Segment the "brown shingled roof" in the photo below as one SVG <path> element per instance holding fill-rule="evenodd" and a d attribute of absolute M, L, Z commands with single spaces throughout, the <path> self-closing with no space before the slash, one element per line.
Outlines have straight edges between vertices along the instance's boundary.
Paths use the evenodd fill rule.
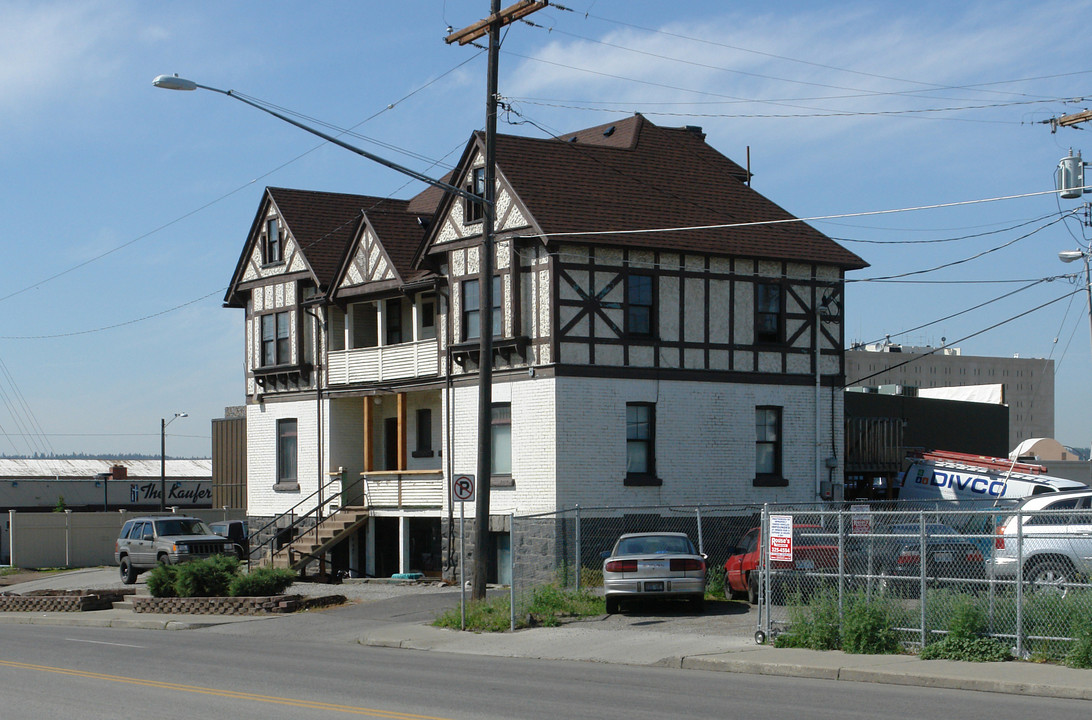
<path fill-rule="evenodd" d="M 789 213 L 742 182 L 747 171 L 708 145 L 698 128 L 663 128 L 639 115 L 550 140 L 501 135 L 497 140 L 498 166 L 550 241 L 563 240 L 566 232 L 608 231 L 700 226 L 791 219 Z M 868 263 L 804 222 L 717 229 L 572 237 L 578 242 L 831 264 L 850 270 L 866 267 Z M 613 125 L 616 129 L 608 135 L 603 131 Z"/>
<path fill-rule="evenodd" d="M 267 190 L 323 289 L 329 287 L 334 281 L 350 245 L 356 236 L 364 214 L 368 214 L 370 220 L 374 216 L 399 216 L 405 219 L 407 225 L 417 229 L 413 247 L 415 248 L 421 232 L 414 218 L 406 213 L 407 201 L 381 198 L 370 196 L 277 188 Z M 398 266 L 392 255 L 398 271 L 408 270 L 408 265 Z M 381 232 L 380 239 L 390 252 L 386 238 Z M 397 244 L 404 233 L 392 230 L 392 235 L 398 235 Z M 385 223 L 385 227 L 393 228 L 396 223 Z"/>

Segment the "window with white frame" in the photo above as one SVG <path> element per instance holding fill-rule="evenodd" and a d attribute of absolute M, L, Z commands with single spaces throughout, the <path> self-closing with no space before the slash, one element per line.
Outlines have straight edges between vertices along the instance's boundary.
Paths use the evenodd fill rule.
<path fill-rule="evenodd" d="M 755 455 L 756 469 L 756 484 L 761 480 L 780 480 L 782 476 L 782 408 L 773 406 L 758 406 L 755 411 L 756 445 Z"/>
<path fill-rule="evenodd" d="M 298 433 L 298 423 L 296 419 L 282 419 L 277 421 L 277 443 L 276 466 L 277 472 L 276 481 L 278 485 L 298 484 L 298 449 L 297 445 Z"/>
<path fill-rule="evenodd" d="M 283 262 L 283 242 L 277 218 L 271 218 L 267 220 L 266 233 L 263 239 L 263 264 L 271 264 Z"/>
<path fill-rule="evenodd" d="M 491 422 L 491 476 L 510 476 L 512 472 L 512 442 L 511 403 L 496 403 L 492 405 Z"/>
<path fill-rule="evenodd" d="M 279 312 L 260 316 L 261 344 L 261 367 L 267 367 L 287 364 L 291 362 L 289 318 L 289 312 Z"/>

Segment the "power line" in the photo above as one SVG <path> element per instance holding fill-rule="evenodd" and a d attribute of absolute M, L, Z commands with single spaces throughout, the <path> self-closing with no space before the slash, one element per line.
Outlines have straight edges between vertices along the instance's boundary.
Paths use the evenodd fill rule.
<path fill-rule="evenodd" d="M 868 77 L 925 86 L 931 90 L 950 90 L 975 89 L 994 85 L 1009 84 L 1067 77 L 1092 73 L 1092 70 L 1078 71 L 1026 78 L 958 86 L 944 85 L 909 79 L 901 78 L 810 61 L 704 39 L 640 25 L 602 16 L 593 15 L 589 12 L 585 16 L 606 22 L 689 41 L 743 52 L 810 66 Z M 990 93 L 1034 97 L 1027 94 L 1011 91 L 983 90 Z"/>
<path fill-rule="evenodd" d="M 225 200 L 265 178 L 270 176 L 323 147 L 328 143 L 322 142 L 278 165 L 268 171 L 224 194 L 157 227 L 126 242 L 89 259 L 0 297 L 0 303 L 34 289 L 93 263 L 160 232 Z M 480 52 L 470 57 L 367 117 L 343 132 L 348 133 L 392 109 L 480 56 Z"/>
<path fill-rule="evenodd" d="M 947 344 L 945 347 L 961 343 L 1021 318 L 1055 303 L 1070 297 L 1075 294 L 1083 292 L 1083 287 L 1049 301 L 1024 312 L 1001 321 L 990 326 Z M 934 354 L 944 348 L 939 347 L 915 356 L 877 372 L 849 381 L 839 389 L 844 389 L 868 380 Z"/>
<path fill-rule="evenodd" d="M 1042 216 L 1003 228 L 955 237 L 923 240 L 873 240 L 830 236 L 834 240 L 840 242 L 886 245 L 940 244 L 981 237 L 1010 231 L 1042 220 L 1057 214 L 1053 212 Z M 1067 216 L 1072 213 L 1067 212 Z"/>
<path fill-rule="evenodd" d="M 968 257 L 929 268 L 875 278 L 877 280 L 883 280 L 898 279 L 916 275 L 929 273 L 963 264 L 1008 247 L 1039 232 L 1048 227 L 1062 221 L 1065 217 L 1059 217 L 1027 233 L 1002 244 Z M 844 282 L 866 282 L 870 279 L 848 279 Z"/>

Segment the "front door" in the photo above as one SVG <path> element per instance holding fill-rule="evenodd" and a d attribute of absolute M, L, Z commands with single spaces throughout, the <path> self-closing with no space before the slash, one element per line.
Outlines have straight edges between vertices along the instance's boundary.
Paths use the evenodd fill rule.
<path fill-rule="evenodd" d="M 398 463 L 398 451 L 399 447 L 398 428 L 398 422 L 397 418 L 386 418 L 384 421 L 384 470 L 399 470 Z"/>

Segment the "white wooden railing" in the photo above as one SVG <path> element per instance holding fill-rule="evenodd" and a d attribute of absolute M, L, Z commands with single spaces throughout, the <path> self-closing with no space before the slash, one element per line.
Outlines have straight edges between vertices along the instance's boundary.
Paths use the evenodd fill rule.
<path fill-rule="evenodd" d="M 367 507 L 378 508 L 401 508 L 405 507 L 432 508 L 443 506 L 445 485 L 442 471 L 438 470 L 410 471 L 376 471 L 364 473 Z"/>
<path fill-rule="evenodd" d="M 331 351 L 329 357 L 327 383 L 331 385 L 377 382 L 438 375 L 438 344 L 436 338 L 420 341 L 387 346 Z"/>

